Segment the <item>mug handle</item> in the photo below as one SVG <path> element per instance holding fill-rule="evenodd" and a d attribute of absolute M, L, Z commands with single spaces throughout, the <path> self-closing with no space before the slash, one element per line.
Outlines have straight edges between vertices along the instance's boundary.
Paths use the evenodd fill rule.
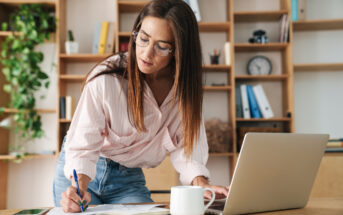
<path fill-rule="evenodd" d="M 214 190 L 210 188 L 204 188 L 205 192 L 207 190 L 211 192 L 212 194 L 212 198 L 209 203 L 207 203 L 204 209 L 206 211 L 210 205 L 214 202 L 216 194 L 215 196 L 215 194 Z"/>

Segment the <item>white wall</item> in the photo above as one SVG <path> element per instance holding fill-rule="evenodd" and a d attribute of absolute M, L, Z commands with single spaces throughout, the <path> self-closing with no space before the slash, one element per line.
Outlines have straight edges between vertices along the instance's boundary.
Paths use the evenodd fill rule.
<path fill-rule="evenodd" d="M 334 136 L 343 137 L 342 121 L 343 115 L 343 99 L 339 96 L 343 90 L 341 82 L 343 75 L 342 71 L 338 72 L 324 72 L 296 72 L 294 81 L 295 89 L 295 123 L 297 132 L 327 132 Z M 7 208 L 26 208 L 53 205 L 52 194 L 52 185 L 55 163 L 54 159 L 27 160 L 20 164 L 10 163 L 9 168 Z M 90 52 L 93 35 L 92 34 L 96 21 L 107 20 L 114 20 L 115 15 L 114 4 L 112 0 L 103 0 L 99 1 L 91 0 L 67 0 L 67 29 L 72 29 L 76 40 L 81 44 L 80 52 Z M 295 63 L 306 62 L 343 62 L 342 47 L 342 31 L 327 31 L 315 33 L 295 33 L 294 40 L 293 54 Z M 321 0 L 310 0 L 308 6 L 308 19 L 321 18 L 334 18 L 343 16 L 343 0 L 331 0 L 325 3 Z M 212 117 L 219 117 L 226 121 L 228 120 L 227 104 L 225 92 L 214 95 L 206 93 L 204 102 L 212 105 L 204 107 L 205 120 Z M 208 164 L 212 177 L 212 182 L 216 184 L 228 185 L 229 165 L 228 158 L 210 158 Z M 50 116 L 44 116 L 43 122 L 46 135 L 43 140 L 36 145 L 29 149 L 38 153 L 40 148 L 54 149 L 57 140 L 56 131 L 57 119 Z M 209 13 L 207 8 L 211 7 L 215 11 L 223 11 L 222 0 L 199 0 L 202 12 L 206 10 L 203 14 L 203 21 L 225 20 L 219 13 Z M 200 39 L 208 41 L 203 48 L 204 61 L 208 61 L 207 55 L 213 47 L 220 48 L 221 40 L 225 41 L 225 35 L 219 34 L 202 34 Z M 46 100 L 42 101 L 39 106 L 45 108 L 55 108 L 57 91 L 56 83 L 52 83 Z M 86 73 L 92 65 L 70 64 L 68 68 L 68 73 Z M 205 75 L 208 82 L 225 79 L 220 73 L 214 76 Z M 47 59 L 54 59 L 53 49 L 48 43 L 48 47 L 43 48 L 45 52 L 49 52 Z M 236 63 L 238 67 L 243 64 L 248 56 L 236 56 L 240 59 Z M 252 31 L 250 27 L 237 26 L 250 35 Z M 245 7 L 243 1 L 235 1 L 237 8 Z M 279 57 L 276 52 L 269 57 L 277 62 Z M 53 80 L 56 80 L 56 70 L 52 70 L 50 74 Z M 278 8 L 278 5 L 274 5 L 275 1 L 265 1 L 272 7 Z M 211 42 L 206 39 L 210 36 L 214 36 Z M 78 86 L 70 85 L 69 89 L 78 88 Z M 130 30 L 129 23 L 122 24 Z M 50 72 L 49 63 L 46 70 Z M 239 37 L 235 35 L 237 39 L 244 37 Z M 78 68 L 77 72 L 74 68 Z"/>

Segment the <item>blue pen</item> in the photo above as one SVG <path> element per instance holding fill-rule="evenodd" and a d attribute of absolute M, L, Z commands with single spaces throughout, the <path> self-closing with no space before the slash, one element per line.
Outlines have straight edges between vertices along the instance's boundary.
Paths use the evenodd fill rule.
<path fill-rule="evenodd" d="M 73 171 L 74 178 L 76 185 L 77 192 L 80 197 L 82 198 L 79 187 L 77 175 L 75 168 Z M 81 203 L 80 207 L 82 212 L 84 212 L 83 204 Z"/>

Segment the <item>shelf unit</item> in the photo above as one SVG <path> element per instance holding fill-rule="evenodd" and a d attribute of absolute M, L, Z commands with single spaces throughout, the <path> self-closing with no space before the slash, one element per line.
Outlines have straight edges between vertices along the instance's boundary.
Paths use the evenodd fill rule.
<path fill-rule="evenodd" d="M 239 41 L 234 43 L 234 47 L 236 62 L 245 61 L 244 55 L 251 56 L 252 53 L 256 53 L 256 55 L 271 55 L 276 53 L 280 55 L 280 63 L 273 59 L 273 64 L 278 63 L 280 64 L 280 74 L 273 71 L 271 75 L 249 75 L 238 70 L 247 70 L 241 66 L 241 67 L 234 71 L 235 75 L 235 86 L 237 87 L 242 84 L 262 84 L 262 86 L 270 84 L 274 84 L 281 85 L 281 98 L 277 98 L 281 101 L 281 114 L 277 115 L 274 111 L 275 117 L 267 119 L 263 118 L 256 119 L 254 118 L 247 119 L 241 118 L 236 118 L 237 139 L 241 141 L 239 127 L 271 127 L 271 125 L 275 125 L 280 126 L 282 132 L 294 132 L 293 95 L 293 74 L 292 51 L 292 30 L 293 32 L 292 26 L 290 23 L 289 36 L 289 42 L 279 42 L 274 39 L 264 44 L 242 42 L 242 40 L 236 39 Z M 246 11 L 241 8 L 234 12 L 235 38 L 239 37 L 239 25 L 244 24 L 249 24 L 249 27 L 256 26 L 255 29 L 251 29 L 251 32 L 256 29 L 265 29 L 263 25 L 271 25 L 274 23 L 279 23 L 285 13 L 291 18 L 291 1 L 285 0 L 279 0 L 279 10 L 275 9 L 270 11 L 265 10 L 257 11 Z M 268 91 L 265 87 L 265 92 L 269 100 L 273 99 L 268 96 Z M 273 111 L 274 109 L 272 102 L 271 104 Z M 269 28 L 267 35 L 268 36 L 270 30 Z M 240 145 L 239 141 L 235 144 Z M 248 1 L 244 1 L 248 4 Z"/>
<path fill-rule="evenodd" d="M 325 19 L 323 20 L 304 20 L 293 22 L 293 28 L 295 32 L 308 31 L 306 32 L 315 31 L 338 30 L 343 30 L 343 19 Z M 300 63 L 294 64 L 294 71 L 342 71 L 343 69 L 343 63 L 341 62 L 338 62 L 334 63 Z"/>
<path fill-rule="evenodd" d="M 8 171 L 9 166 L 7 161 L 16 159 L 16 156 L 10 155 L 8 149 L 9 139 L 9 135 L 10 131 L 4 128 L 0 128 L 0 167 L 1 171 L 0 182 L 0 209 L 6 209 Z M 54 11 L 58 19 L 59 10 L 58 12 L 59 2 L 52 0 L 0 0 L 0 23 L 9 21 L 9 14 L 11 13 L 22 4 L 32 4 L 37 3 L 45 5 L 49 11 Z M 5 78 L 0 71 L 0 106 L 7 106 L 9 101 L 9 95 L 3 91 L 2 87 L 5 83 Z M 29 154 L 25 156 L 25 159 L 49 159 L 57 157 L 53 154 Z M 15 109 L 6 108 L 3 113 L 0 117 L 0 121 L 12 114 L 16 113 L 18 111 Z M 40 114 L 55 114 L 57 113 L 56 109 L 35 109 Z M 4 41 L 6 37 L 12 34 L 12 32 L 6 31 L 0 31 L 0 44 Z M 57 37 L 59 30 L 57 26 L 56 34 L 52 34 L 49 42 L 57 42 L 58 44 L 59 38 Z M 1 64 L 0 69 L 1 71 Z"/>
<path fill-rule="evenodd" d="M 326 32 L 330 34 L 343 31 L 343 19 L 339 12 L 335 14 L 335 10 L 329 12 L 322 13 L 322 11 L 327 11 L 326 7 L 338 9 L 337 11 L 342 10 L 342 5 L 334 1 L 325 2 L 319 1 L 312 2 L 307 0 L 305 4 L 318 4 L 314 6 L 306 7 L 306 19 L 293 22 L 293 31 L 294 42 L 299 41 L 311 40 L 312 36 L 314 38 L 316 43 L 322 43 L 329 47 L 330 42 L 336 44 L 341 44 L 341 38 L 339 37 L 334 41 L 321 40 L 316 33 L 322 33 Z M 323 197 L 341 197 L 343 192 L 342 180 L 343 172 L 341 168 L 343 161 L 343 153 L 339 152 L 335 153 L 325 153 L 315 181 L 310 198 Z M 312 76 L 313 73 L 322 72 L 325 76 L 325 73 L 334 72 L 343 72 L 343 62 L 322 62 L 318 63 L 318 58 L 315 62 L 297 63 L 293 64 L 295 73 L 301 72 L 306 76 Z M 295 46 L 294 51 L 298 52 L 305 56 L 312 56 L 310 55 L 311 50 L 305 50 L 300 47 Z M 339 53 L 339 48 L 331 50 L 326 54 L 329 56 L 335 55 L 335 51 Z M 314 98 L 317 99 L 322 99 L 328 103 L 330 99 L 330 95 L 327 95 L 327 98 Z M 318 14 L 322 17 L 326 16 L 331 18 L 317 19 Z M 334 97 L 331 103 L 335 104 L 336 102 Z M 330 108 L 330 109 L 324 111 L 338 111 Z M 306 38 L 300 38 L 306 33 Z M 302 36 L 298 37 L 297 33 L 302 34 Z M 340 18 L 332 18 L 335 16 L 340 16 Z M 323 84 L 327 84 L 323 78 Z M 337 122 L 329 122 L 337 125 Z M 337 97 L 339 94 L 339 90 L 337 90 Z M 325 120 L 320 122 L 325 124 Z M 314 86 L 317 88 L 321 86 Z"/>

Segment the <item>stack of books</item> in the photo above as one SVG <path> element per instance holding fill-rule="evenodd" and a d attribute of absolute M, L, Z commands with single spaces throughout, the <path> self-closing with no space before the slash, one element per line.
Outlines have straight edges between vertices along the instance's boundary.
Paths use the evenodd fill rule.
<path fill-rule="evenodd" d="M 281 25 L 280 38 L 280 42 L 288 42 L 289 38 L 289 22 L 290 24 L 289 18 L 287 14 L 283 14 L 281 20 Z"/>
<path fill-rule="evenodd" d="M 268 99 L 261 84 L 259 84 L 254 86 L 243 84 L 236 87 L 235 91 L 236 101 L 236 118 L 243 118 L 247 119 L 254 118 L 270 118 L 275 117 L 271 107 Z"/>
<path fill-rule="evenodd" d="M 326 152 L 343 152 L 343 138 L 337 138 L 333 139 L 329 139 L 327 146 Z"/>
<path fill-rule="evenodd" d="M 114 52 L 115 36 L 115 23 L 113 22 L 102 21 L 97 23 L 94 33 L 92 49 L 92 53 L 95 54 L 99 54 L 112 53 Z"/>

